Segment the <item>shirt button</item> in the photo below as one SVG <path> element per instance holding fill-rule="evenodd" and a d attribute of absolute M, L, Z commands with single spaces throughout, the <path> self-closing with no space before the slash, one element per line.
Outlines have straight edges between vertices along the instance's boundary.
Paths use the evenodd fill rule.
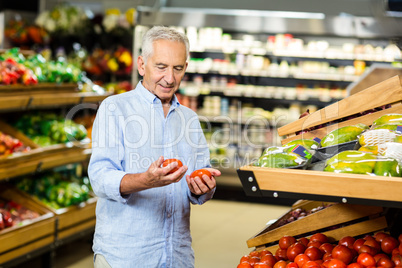
<path fill-rule="evenodd" d="M 169 214 L 168 212 L 167 217 L 170 218 L 171 216 L 170 212 Z"/>

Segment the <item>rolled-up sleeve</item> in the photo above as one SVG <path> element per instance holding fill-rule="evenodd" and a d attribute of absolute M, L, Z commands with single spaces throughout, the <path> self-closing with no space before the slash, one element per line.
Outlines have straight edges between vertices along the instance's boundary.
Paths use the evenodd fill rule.
<path fill-rule="evenodd" d="M 94 192 L 97 196 L 114 200 L 120 202 L 125 203 L 130 196 L 122 196 L 120 192 L 120 184 L 123 177 L 127 174 L 122 167 L 122 163 L 124 155 L 124 149 L 122 136 L 123 134 L 118 122 L 122 118 L 116 104 L 106 99 L 99 107 L 93 126 L 92 133 L 92 153 L 88 168 L 88 175 Z"/>

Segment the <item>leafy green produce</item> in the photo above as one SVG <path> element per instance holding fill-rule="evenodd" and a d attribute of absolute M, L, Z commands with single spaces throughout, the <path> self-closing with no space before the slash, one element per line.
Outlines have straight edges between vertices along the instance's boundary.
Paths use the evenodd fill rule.
<path fill-rule="evenodd" d="M 55 209 L 67 207 L 78 204 L 87 200 L 90 198 L 90 193 L 92 189 L 90 185 L 88 177 L 79 178 L 75 176 L 63 174 L 58 172 L 49 172 L 38 178 L 24 178 L 16 183 L 17 188 L 24 191 L 37 198 L 47 205 Z"/>
<path fill-rule="evenodd" d="M 75 123 L 74 121 L 61 117 L 51 113 L 47 114 L 38 113 L 33 115 L 24 115 L 14 122 L 14 126 L 30 138 L 37 144 L 41 146 L 47 146 L 55 144 L 65 143 L 71 141 L 81 141 L 87 137 L 87 130 L 83 125 Z"/>

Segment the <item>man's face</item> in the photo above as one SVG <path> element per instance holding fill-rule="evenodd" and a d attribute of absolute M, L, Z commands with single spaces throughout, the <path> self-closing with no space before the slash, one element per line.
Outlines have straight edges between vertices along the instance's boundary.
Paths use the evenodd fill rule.
<path fill-rule="evenodd" d="M 137 62 L 139 74 L 143 77 L 143 86 L 160 99 L 164 103 L 168 103 L 172 100 L 173 95 L 178 89 L 187 67 L 185 46 L 184 43 L 165 40 L 158 40 L 153 43 L 153 54 L 148 58 L 146 66 L 141 55 L 138 59 Z"/>

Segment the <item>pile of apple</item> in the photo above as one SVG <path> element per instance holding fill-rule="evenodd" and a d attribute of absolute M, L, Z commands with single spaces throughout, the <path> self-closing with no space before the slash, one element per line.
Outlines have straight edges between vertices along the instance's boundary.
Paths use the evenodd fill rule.
<path fill-rule="evenodd" d="M 237 268 L 369 268 L 380 267 L 387 268 L 402 267 L 402 234 L 397 238 L 387 233 L 381 231 L 371 235 L 366 235 L 360 238 L 356 238 L 349 236 L 345 236 L 336 243 L 330 241 L 332 239 L 321 233 L 315 233 L 309 238 L 304 237 L 297 239 L 292 236 L 283 236 L 279 241 L 279 248 L 273 253 L 267 250 L 254 251 L 249 254 L 242 257 Z"/>

